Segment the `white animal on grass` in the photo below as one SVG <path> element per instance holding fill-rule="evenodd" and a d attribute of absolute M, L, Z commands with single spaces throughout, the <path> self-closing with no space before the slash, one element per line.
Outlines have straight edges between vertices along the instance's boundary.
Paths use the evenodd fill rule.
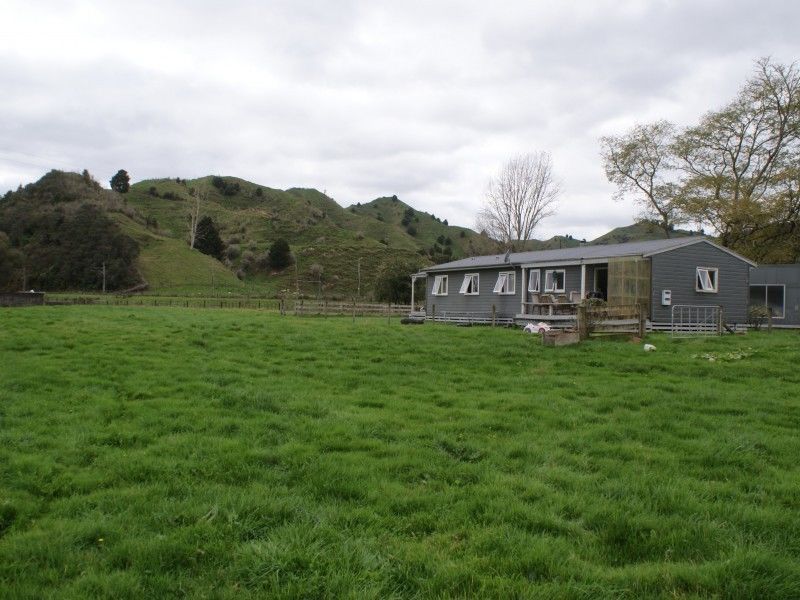
<path fill-rule="evenodd" d="M 657 347 L 651 344 L 644 344 L 644 351 L 648 352 L 651 351 L 655 351 Z"/>

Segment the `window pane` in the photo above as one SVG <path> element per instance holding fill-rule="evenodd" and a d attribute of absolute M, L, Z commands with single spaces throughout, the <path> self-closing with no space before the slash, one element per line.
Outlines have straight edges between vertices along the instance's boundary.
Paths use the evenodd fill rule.
<path fill-rule="evenodd" d="M 459 292 L 460 294 L 464 294 L 468 293 L 472 277 L 468 275 L 466 275 L 463 280 L 462 285 Z"/>
<path fill-rule="evenodd" d="M 766 304 L 766 286 L 762 285 L 751 285 L 750 288 L 749 304 L 756 306 L 762 306 Z"/>
<path fill-rule="evenodd" d="M 539 292 L 539 271 L 533 270 L 529 272 L 528 291 L 531 292 Z"/>
<path fill-rule="evenodd" d="M 515 273 L 509 273 L 507 276 L 506 284 L 504 292 L 511 294 L 515 293 Z"/>
<path fill-rule="evenodd" d="M 564 291 L 565 287 L 565 272 L 561 271 L 554 272 L 555 278 L 555 291 Z"/>
<path fill-rule="evenodd" d="M 697 286 L 699 290 L 706 291 L 712 291 L 714 290 L 709 273 L 708 269 L 704 269 L 698 268 L 697 271 L 698 284 Z"/>
<path fill-rule="evenodd" d="M 505 285 L 508 274 L 502 273 L 498 275 L 498 279 L 494 288 L 494 293 L 501 293 Z"/>
<path fill-rule="evenodd" d="M 551 271 L 547 271 L 546 274 L 545 287 L 545 291 L 549 291 L 548 292 L 553 290 L 553 272 Z"/>
<path fill-rule="evenodd" d="M 784 286 L 771 285 L 767 287 L 767 303 L 774 317 L 783 318 L 784 314 Z"/>

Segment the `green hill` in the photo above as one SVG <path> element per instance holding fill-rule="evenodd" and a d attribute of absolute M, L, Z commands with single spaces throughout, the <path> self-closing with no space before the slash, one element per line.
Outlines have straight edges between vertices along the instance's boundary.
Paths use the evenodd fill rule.
<path fill-rule="evenodd" d="M 501 251 L 500 244 L 467 228 L 448 225 L 447 221 L 413 208 L 394 195 L 344 207 L 316 189 L 296 188 L 278 190 L 233 177 L 209 176 L 191 180 L 177 178 L 139 181 L 125 195 L 103 189 L 90 175 L 52 171 L 37 182 L 5 195 L 0 203 L 0 266 L 11 273 L 0 277 L 0 284 L 18 290 L 24 280 L 40 288 L 97 290 L 101 285 L 101 264 L 106 263 L 110 289 L 123 289 L 145 281 L 156 293 L 259 293 L 273 296 L 297 291 L 306 296 L 321 294 L 329 298 L 370 298 L 380 273 L 409 271 L 434 263 Z M 196 209 L 201 217 L 211 217 L 226 247 L 220 261 L 189 247 L 190 216 Z M 663 232 L 651 223 L 639 223 L 612 231 L 588 243 L 604 244 L 663 238 Z M 278 238 L 288 241 L 295 261 L 290 268 L 276 272 L 269 268 L 268 249 Z M 516 250 L 539 250 L 572 247 L 584 243 L 568 235 L 516 244 Z M 673 235 L 692 235 L 678 229 Z"/>
<path fill-rule="evenodd" d="M 661 239 L 665 239 L 666 235 L 661 227 L 654 223 L 646 221 L 642 221 L 628 226 L 616 228 L 590 242 L 592 245 L 601 245 L 623 243 L 635 241 L 644 241 Z M 698 234 L 691 231 L 676 229 L 671 232 L 671 237 L 685 237 Z"/>
<path fill-rule="evenodd" d="M 266 187 L 233 177 L 209 176 L 193 180 L 175 179 L 146 180 L 133 184 L 126 200 L 162 237 L 187 242 L 189 237 L 189 215 L 199 202 L 199 213 L 213 218 L 227 246 L 224 264 L 250 287 L 267 294 L 300 288 L 301 293 L 315 296 L 322 289 L 326 296 L 349 298 L 359 289 L 368 298 L 379 272 L 398 261 L 412 267 L 494 251 L 496 243 L 468 229 L 449 225 L 424 212 L 415 212 L 412 220 L 416 228 L 411 230 L 402 223 L 405 212 L 414 210 L 396 198 L 380 198 L 369 203 L 345 208 L 315 189 L 293 188 L 284 191 Z M 267 266 L 267 252 L 272 243 L 281 238 L 287 240 L 296 258 L 296 265 L 283 272 L 271 272 Z"/>

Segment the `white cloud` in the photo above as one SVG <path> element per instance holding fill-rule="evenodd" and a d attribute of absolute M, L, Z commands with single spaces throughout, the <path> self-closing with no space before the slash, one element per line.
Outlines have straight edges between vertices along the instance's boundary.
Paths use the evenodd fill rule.
<path fill-rule="evenodd" d="M 329 4 L 307 1 L 239 2 L 12 2 L 4 6 L 5 27 L 0 49 L 0 191 L 34 180 L 50 168 L 88 169 L 103 181 L 123 167 L 136 179 L 167 176 L 193 177 L 213 173 L 236 175 L 272 187 L 319 187 L 345 205 L 393 194 L 454 224 L 472 226 L 488 179 L 511 155 L 534 150 L 550 150 L 564 189 L 560 213 L 541 226 L 539 237 L 564 233 L 590 238 L 633 220 L 633 206 L 614 202 L 600 164 L 597 138 L 658 117 L 688 123 L 730 98 L 750 73 L 753 59 L 768 54 L 785 63 L 794 59 L 799 46 L 793 26 L 800 16 L 800 6 L 776 0 L 762 2 L 756 11 L 745 1 L 512 2 L 499 4 L 448 1 L 395 3 L 348 0 Z"/>

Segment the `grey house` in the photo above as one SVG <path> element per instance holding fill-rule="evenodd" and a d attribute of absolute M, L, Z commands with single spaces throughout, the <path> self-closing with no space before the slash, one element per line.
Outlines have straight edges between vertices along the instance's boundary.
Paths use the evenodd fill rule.
<path fill-rule="evenodd" d="M 751 306 L 766 306 L 771 310 L 774 327 L 800 327 L 800 264 L 784 264 L 782 265 L 760 265 L 751 269 L 750 274 L 749 301 Z"/>
<path fill-rule="evenodd" d="M 439 320 L 461 320 L 465 314 L 477 320 L 487 320 L 490 314 L 500 321 L 522 323 L 541 320 L 554 322 L 574 320 L 577 307 L 586 297 L 603 298 L 610 306 L 635 305 L 644 306 L 650 325 L 657 327 L 670 325 L 674 306 L 721 307 L 725 323 L 743 326 L 747 321 L 750 269 L 755 263 L 703 237 L 690 237 L 609 245 L 583 246 L 574 248 L 473 257 L 433 266 L 415 275 L 413 279 L 426 278 L 425 302 L 418 314 Z"/>

